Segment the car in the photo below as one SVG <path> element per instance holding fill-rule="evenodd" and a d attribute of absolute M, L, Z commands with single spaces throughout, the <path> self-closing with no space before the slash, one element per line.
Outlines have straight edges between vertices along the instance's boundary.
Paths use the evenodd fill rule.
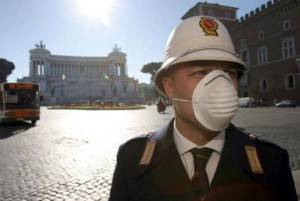
<path fill-rule="evenodd" d="M 276 107 L 296 107 L 296 105 L 293 101 L 289 100 L 283 100 L 281 101 L 277 103 L 276 102 Z"/>
<path fill-rule="evenodd" d="M 253 107 L 254 105 L 254 98 L 250 97 L 243 97 L 238 99 L 239 107 Z"/>

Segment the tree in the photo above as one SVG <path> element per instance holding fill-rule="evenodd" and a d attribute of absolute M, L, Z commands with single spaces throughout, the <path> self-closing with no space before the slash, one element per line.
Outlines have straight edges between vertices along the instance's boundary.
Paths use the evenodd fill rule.
<path fill-rule="evenodd" d="M 146 73 L 150 73 L 151 75 L 151 80 L 153 81 L 155 74 L 160 67 L 161 67 L 162 63 L 163 62 L 151 62 L 147 64 L 146 64 L 142 67 L 141 72 Z M 147 100 L 156 99 L 160 96 L 159 95 L 155 89 L 153 87 L 151 90 L 152 92 L 145 90 L 146 94 L 143 95 L 147 96 L 144 98 Z"/>
<path fill-rule="evenodd" d="M 15 68 L 15 66 L 13 62 L 8 61 L 5 59 L 0 58 L 0 83 L 2 82 L 6 82 L 6 79 L 9 74 L 11 74 L 11 73 Z"/>
<path fill-rule="evenodd" d="M 151 75 L 151 80 L 153 80 L 155 74 L 160 67 L 161 67 L 162 63 L 163 62 L 153 62 L 143 65 L 142 70 L 141 68 L 141 72 L 146 73 L 150 73 Z"/>

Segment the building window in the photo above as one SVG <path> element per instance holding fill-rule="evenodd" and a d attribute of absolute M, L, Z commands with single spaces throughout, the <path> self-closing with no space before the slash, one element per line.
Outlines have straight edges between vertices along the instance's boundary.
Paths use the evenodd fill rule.
<path fill-rule="evenodd" d="M 294 89 L 295 89 L 295 76 L 292 74 L 288 74 L 286 77 L 285 81 L 285 85 L 287 90 Z"/>
<path fill-rule="evenodd" d="M 264 31 L 259 31 L 258 34 L 258 38 L 259 40 L 263 40 L 264 38 Z"/>
<path fill-rule="evenodd" d="M 291 57 L 295 55 L 295 42 L 293 37 L 291 37 L 283 39 L 282 44 L 282 56 L 283 58 L 287 58 Z"/>
<path fill-rule="evenodd" d="M 247 50 L 243 50 L 241 53 L 242 60 L 248 65 L 250 64 L 249 53 L 249 51 Z"/>
<path fill-rule="evenodd" d="M 259 49 L 258 47 L 257 55 L 258 59 L 258 63 L 259 65 L 264 64 L 268 62 L 268 52 L 266 47 L 260 47 Z"/>
<path fill-rule="evenodd" d="M 208 16 L 213 16 L 214 14 L 213 10 L 208 10 Z"/>
<path fill-rule="evenodd" d="M 243 49 L 247 47 L 246 40 L 247 39 L 241 39 L 240 41 L 240 45 L 241 49 Z"/>
<path fill-rule="evenodd" d="M 297 69 L 297 75 L 300 75 L 300 58 L 298 58 L 294 61 L 296 61 Z"/>
<path fill-rule="evenodd" d="M 286 31 L 291 29 L 292 25 L 290 20 L 286 20 L 284 21 L 283 22 L 283 30 Z"/>
<path fill-rule="evenodd" d="M 260 90 L 261 92 L 265 92 L 268 91 L 268 84 L 267 80 L 262 80 L 260 84 Z"/>
<path fill-rule="evenodd" d="M 3 110 L 3 101 L 2 92 L 0 90 L 0 110 Z"/>
<path fill-rule="evenodd" d="M 225 12 L 225 18 L 231 18 L 231 13 L 229 12 Z"/>

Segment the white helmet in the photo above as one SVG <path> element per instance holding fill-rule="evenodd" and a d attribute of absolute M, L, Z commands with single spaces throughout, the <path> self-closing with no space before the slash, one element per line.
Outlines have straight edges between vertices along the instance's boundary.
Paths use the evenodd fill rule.
<path fill-rule="evenodd" d="M 226 61 L 235 63 L 240 70 L 245 70 L 245 64 L 236 52 L 230 35 L 224 24 L 215 18 L 210 16 L 195 16 L 182 21 L 171 33 L 168 40 L 166 49 L 164 62 L 160 68 L 156 73 L 154 79 L 155 86 L 159 92 L 163 92 L 163 87 L 161 81 L 161 74 L 176 64 L 191 61 Z"/>

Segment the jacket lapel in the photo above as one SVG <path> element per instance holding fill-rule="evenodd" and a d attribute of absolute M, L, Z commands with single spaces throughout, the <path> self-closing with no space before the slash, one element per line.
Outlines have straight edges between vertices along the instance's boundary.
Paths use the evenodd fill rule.
<path fill-rule="evenodd" d="M 150 164 L 145 166 L 140 167 L 139 179 L 146 179 L 160 192 L 162 196 L 168 200 L 176 201 L 177 200 L 192 200 L 195 190 L 191 184 L 190 180 L 187 174 L 178 152 L 175 144 L 173 138 L 173 126 L 174 120 L 172 120 L 167 127 L 164 127 L 155 133 L 152 138 L 157 142 L 155 150 Z"/>

